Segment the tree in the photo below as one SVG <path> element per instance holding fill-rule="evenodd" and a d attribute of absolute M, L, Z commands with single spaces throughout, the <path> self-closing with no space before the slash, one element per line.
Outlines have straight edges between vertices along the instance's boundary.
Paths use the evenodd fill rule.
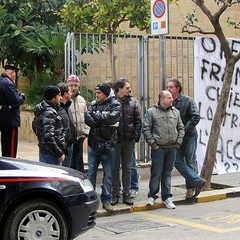
<path fill-rule="evenodd" d="M 22 36 L 23 40 L 21 42 L 21 47 L 27 54 L 31 54 L 32 56 L 36 56 L 38 60 L 37 64 L 37 71 L 39 72 L 45 70 L 42 68 L 49 68 L 54 75 L 58 75 L 62 77 L 64 76 L 64 44 L 66 36 L 65 32 L 57 27 L 55 29 L 49 30 L 47 29 L 43 32 L 38 32 L 33 36 Z"/>
<path fill-rule="evenodd" d="M 101 33 L 112 34 L 122 33 L 125 32 L 121 29 L 120 25 L 125 22 L 129 22 L 129 28 L 133 28 L 136 27 L 140 30 L 149 32 L 150 28 L 150 0 L 110 0 L 91 0 L 93 1 L 85 0 L 81 1 L 77 0 L 67 1 L 69 2 L 61 9 L 60 14 L 62 19 L 62 23 L 67 27 L 68 31 L 75 32 Z M 117 56 L 112 54 L 114 53 L 114 49 L 113 51 L 114 43 L 110 36 L 107 40 L 107 46 L 109 49 L 110 58 L 110 62 L 112 67 L 112 79 L 116 79 L 115 63 Z"/>
<path fill-rule="evenodd" d="M 68 31 L 75 32 L 103 33 L 112 34 L 117 33 L 121 33 L 126 32 L 120 27 L 121 23 L 125 22 L 129 23 L 129 28 L 137 27 L 141 31 L 145 31 L 150 32 L 150 1 L 148 0 L 82 0 L 69 0 L 63 7 L 59 12 L 60 17 L 62 18 L 62 22 L 66 27 Z M 176 3 L 180 0 L 170 0 L 169 3 Z"/>
<path fill-rule="evenodd" d="M 39 42 L 46 32 L 50 33 L 54 31 L 54 29 L 59 23 L 61 19 L 54 11 L 64 6 L 65 0 L 44 0 L 40 1 L 30 0 L 0 0 L 0 60 L 2 64 L 6 62 L 10 64 L 14 64 L 20 66 L 22 72 L 26 75 L 30 76 L 34 70 L 41 71 L 47 60 L 46 56 L 39 55 L 30 51 L 26 51 L 26 48 L 22 48 L 22 43 L 27 41 L 27 39 L 34 39 L 34 41 Z"/>
<path fill-rule="evenodd" d="M 201 173 L 201 176 L 207 180 L 207 183 L 205 188 L 210 189 L 211 185 L 211 178 L 216 157 L 217 146 L 220 135 L 221 125 L 223 121 L 225 114 L 231 86 L 234 69 L 236 63 L 240 58 L 240 53 L 233 53 L 230 48 L 222 27 L 220 23 L 220 17 L 225 13 L 227 9 L 235 5 L 240 3 L 240 0 L 215 0 L 215 1 L 219 8 L 215 13 L 211 12 L 204 0 L 191 0 L 198 6 L 208 19 L 212 26 L 214 30 L 212 31 L 206 31 L 200 27 L 197 23 L 196 18 L 194 13 L 188 15 L 184 26 L 181 32 L 186 32 L 190 34 L 195 33 L 200 33 L 204 35 L 214 35 L 218 38 L 226 60 L 226 66 L 221 93 L 215 113 L 213 119 L 212 123 L 206 152 L 204 162 Z M 229 24 L 237 28 L 240 24 L 232 20 L 229 20 Z"/>

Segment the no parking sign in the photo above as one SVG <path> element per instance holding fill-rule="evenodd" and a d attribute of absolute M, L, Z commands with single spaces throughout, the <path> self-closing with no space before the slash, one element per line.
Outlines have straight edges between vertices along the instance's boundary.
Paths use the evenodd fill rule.
<path fill-rule="evenodd" d="M 168 34 L 169 32 L 169 5 L 167 0 L 151 0 L 151 34 L 154 35 L 161 35 Z"/>

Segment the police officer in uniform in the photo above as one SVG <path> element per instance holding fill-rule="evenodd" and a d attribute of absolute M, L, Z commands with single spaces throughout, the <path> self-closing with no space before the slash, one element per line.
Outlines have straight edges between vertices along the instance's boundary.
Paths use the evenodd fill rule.
<path fill-rule="evenodd" d="M 20 111 L 19 106 L 24 103 L 25 98 L 24 94 L 20 93 L 17 89 L 15 83 L 19 69 L 16 66 L 9 65 L 4 66 L 5 72 L 1 74 L 0 79 L 0 124 L 1 140 L 2 156 L 9 157 L 16 157 L 18 141 L 18 129 L 20 126 Z"/>

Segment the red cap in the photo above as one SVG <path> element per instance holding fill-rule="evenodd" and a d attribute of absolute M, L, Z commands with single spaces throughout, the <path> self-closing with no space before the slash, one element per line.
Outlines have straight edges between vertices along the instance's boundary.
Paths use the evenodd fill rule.
<path fill-rule="evenodd" d="M 78 76 L 74 75 L 70 75 L 67 79 L 66 83 L 67 81 L 67 84 L 78 84 L 79 86 L 80 82 L 80 78 L 79 80 Z"/>

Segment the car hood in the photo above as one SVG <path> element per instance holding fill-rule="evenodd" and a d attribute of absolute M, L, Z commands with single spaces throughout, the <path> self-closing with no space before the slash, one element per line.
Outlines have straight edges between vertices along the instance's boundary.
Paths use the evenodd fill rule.
<path fill-rule="evenodd" d="M 23 176 L 32 176 L 36 177 L 36 176 L 40 177 L 53 176 L 65 175 L 66 176 L 79 177 L 81 174 L 84 178 L 84 175 L 77 171 L 73 169 L 61 166 L 54 165 L 37 162 L 30 160 L 19 159 L 11 158 L 0 157 L 0 170 L 5 170 L 1 171 L 1 175 L 5 175 L 4 171 L 8 176 L 11 175 L 16 175 L 16 173 L 20 174 Z M 14 170 L 16 171 L 11 171 Z"/>
<path fill-rule="evenodd" d="M 71 168 L 38 162 L 29 160 L 12 158 L 0 157 L 0 181 L 2 177 L 3 178 L 22 178 L 22 181 L 26 181 L 27 179 L 32 178 L 42 180 L 62 180 L 73 181 L 77 182 L 81 185 L 85 192 L 92 191 L 93 189 L 92 185 L 84 174 Z"/>
<path fill-rule="evenodd" d="M 59 178 L 69 180 L 74 180 L 74 178 L 76 182 L 76 178 L 82 180 L 86 179 L 88 177 L 82 173 L 73 169 L 61 166 L 54 165 L 50 164 L 42 163 L 30 160 L 20 159 L 10 158 L 0 157 L 0 165 L 1 177 L 32 177 L 37 178 L 35 177 L 44 178 Z"/>

